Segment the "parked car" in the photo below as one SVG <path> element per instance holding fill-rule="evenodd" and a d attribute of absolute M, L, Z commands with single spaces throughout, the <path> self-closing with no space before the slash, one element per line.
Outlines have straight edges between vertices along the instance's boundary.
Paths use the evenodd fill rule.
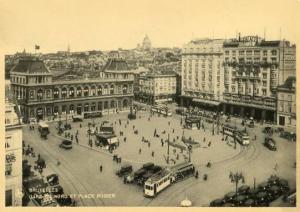
<path fill-rule="evenodd" d="M 59 146 L 61 148 L 68 149 L 72 149 L 72 141 L 68 140 L 63 140 Z"/>
<path fill-rule="evenodd" d="M 263 133 L 267 133 L 268 134 L 273 133 L 273 129 L 270 127 L 266 127 L 263 129 Z"/>
<path fill-rule="evenodd" d="M 247 199 L 244 204 L 244 207 L 255 207 L 256 205 L 256 203 L 254 199 Z"/>
<path fill-rule="evenodd" d="M 228 193 L 224 196 L 224 199 L 227 204 L 228 203 L 234 203 L 235 201 L 236 193 L 234 192 L 230 192 Z"/>
<path fill-rule="evenodd" d="M 132 165 L 126 164 L 122 166 L 121 167 L 116 173 L 116 175 L 120 176 L 119 177 L 130 174 L 131 173 L 133 169 L 132 170 Z"/>
<path fill-rule="evenodd" d="M 269 149 L 273 151 L 276 151 L 277 149 L 275 142 L 271 137 L 266 137 L 264 143 L 265 146 Z"/>
<path fill-rule="evenodd" d="M 264 182 L 258 185 L 259 192 L 260 191 L 268 191 L 269 187 L 270 187 L 268 182 Z"/>
<path fill-rule="evenodd" d="M 224 202 L 224 200 L 222 199 L 216 199 L 211 202 L 210 203 L 210 207 L 219 207 L 223 206 Z"/>

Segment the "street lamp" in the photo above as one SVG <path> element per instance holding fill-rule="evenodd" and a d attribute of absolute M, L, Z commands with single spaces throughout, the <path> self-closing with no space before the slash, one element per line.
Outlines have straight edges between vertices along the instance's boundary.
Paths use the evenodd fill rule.
<path fill-rule="evenodd" d="M 167 145 L 168 143 L 167 148 L 167 156 L 168 154 L 167 159 L 167 164 L 169 164 L 169 134 L 168 132 L 168 136 Z"/>
<path fill-rule="evenodd" d="M 244 176 L 241 171 L 241 173 L 236 172 L 235 174 L 232 174 L 232 172 L 230 172 L 230 176 L 229 176 L 231 180 L 231 183 L 235 183 L 236 187 L 235 196 L 237 202 L 238 185 L 239 181 L 242 180 L 242 183 L 246 183 L 245 182 Z"/>

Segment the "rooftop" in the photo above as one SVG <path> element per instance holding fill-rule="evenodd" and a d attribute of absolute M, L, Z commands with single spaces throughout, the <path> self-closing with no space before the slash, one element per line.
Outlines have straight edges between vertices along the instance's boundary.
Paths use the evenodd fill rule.
<path fill-rule="evenodd" d="M 110 58 L 106 64 L 103 69 L 105 71 L 128 71 L 130 70 L 126 61 L 122 59 L 118 58 Z"/>
<path fill-rule="evenodd" d="M 51 73 L 50 71 L 45 65 L 43 61 L 37 58 L 33 57 L 22 57 L 24 58 L 20 58 L 18 63 L 12 68 L 11 72 L 27 73 L 31 74 L 40 73 L 50 74 Z"/>
<path fill-rule="evenodd" d="M 296 78 L 295 76 L 292 76 L 288 77 L 284 83 L 284 84 L 278 86 L 278 90 L 295 90 L 296 86 Z"/>

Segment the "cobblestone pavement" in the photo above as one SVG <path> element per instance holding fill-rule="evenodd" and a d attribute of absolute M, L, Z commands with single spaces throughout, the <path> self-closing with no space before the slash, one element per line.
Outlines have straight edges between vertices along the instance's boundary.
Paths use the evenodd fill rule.
<path fill-rule="evenodd" d="M 295 187 L 295 170 L 293 166 L 296 156 L 295 142 L 290 142 L 280 138 L 276 135 L 273 136 L 277 143 L 278 151 L 273 152 L 264 147 L 262 143 L 264 138 L 261 124 L 248 129 L 251 138 L 257 137 L 248 148 L 237 146 L 236 150 L 221 139 L 222 135 L 212 135 L 212 125 L 205 124 L 206 130 L 183 130 L 186 137 L 191 137 L 200 143 L 200 147 L 192 150 L 192 160 L 200 174 L 200 179 L 190 178 L 173 185 L 162 192 L 154 199 L 144 198 L 142 188 L 135 185 L 125 185 L 122 180 L 113 173 L 120 165 L 112 161 L 112 156 L 107 150 L 88 146 L 88 139 L 87 132 L 89 119 L 81 123 L 83 127 L 79 128 L 79 123 L 72 123 L 71 134 L 75 134 L 76 130 L 79 130 L 79 144 L 74 143 L 72 150 L 62 150 L 58 146 L 62 138 L 58 137 L 55 129 L 57 122 L 49 123 L 51 133 L 46 140 L 41 140 L 37 131 L 30 131 L 24 126 L 24 140 L 35 148 L 46 160 L 48 172 L 58 173 L 62 185 L 67 193 L 96 194 L 115 194 L 107 198 L 98 198 L 90 199 L 82 197 L 77 199 L 78 205 L 89 206 L 178 206 L 186 196 L 192 201 L 194 206 L 207 206 L 211 200 L 222 197 L 225 193 L 235 190 L 229 179 L 229 172 L 242 171 L 245 177 L 246 184 L 253 187 L 254 177 L 257 184 L 265 180 L 274 173 L 288 180 L 291 187 Z M 154 116 L 148 122 L 149 111 L 138 112 L 138 118 L 132 121 L 125 127 L 127 114 L 116 114 L 94 119 L 95 123 L 99 125 L 100 121 L 107 120 L 114 125 L 121 144 L 113 153 L 122 157 L 122 162 L 131 163 L 136 170 L 141 164 L 150 161 L 160 165 L 166 165 L 167 145 L 162 146 L 160 141 L 161 137 L 166 140 L 169 133 L 171 143 L 184 133 L 180 122 L 180 116 L 174 115 L 168 118 Z M 170 155 L 177 163 L 184 160 L 184 156 L 188 157 L 186 151 L 179 153 L 179 160 L 176 160 L 176 155 L 179 151 L 174 154 L 174 148 L 170 146 Z M 141 143 L 142 135 L 151 142 L 150 148 L 146 143 Z M 208 181 L 203 181 L 201 177 L 204 173 L 208 174 Z M 208 169 L 205 165 L 209 160 L 213 163 L 212 167 Z M 153 137 L 154 129 L 160 134 L 160 138 Z M 133 133 L 133 125 L 139 131 L 138 135 Z M 60 167 L 56 165 L 57 157 L 62 163 Z M 103 165 L 103 173 L 99 171 L 99 165 Z M 125 132 L 123 137 L 118 135 L 120 131 Z M 119 119 L 123 120 L 121 126 L 117 123 Z M 275 172 L 274 167 L 277 162 L 278 168 Z M 140 147 L 143 154 L 137 153 Z M 155 153 L 154 157 L 150 156 L 153 150 Z M 161 133 L 162 129 L 166 130 L 166 134 Z M 127 142 L 123 141 L 124 136 L 127 137 Z M 236 123 L 240 124 L 241 120 L 237 119 Z M 204 136 L 207 141 L 203 142 Z M 207 145 L 210 140 L 211 146 Z"/>

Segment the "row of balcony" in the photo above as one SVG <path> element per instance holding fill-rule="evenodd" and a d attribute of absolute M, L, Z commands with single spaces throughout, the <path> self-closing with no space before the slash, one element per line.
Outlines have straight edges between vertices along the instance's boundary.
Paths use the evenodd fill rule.
<path fill-rule="evenodd" d="M 271 97 L 266 98 L 258 96 L 254 96 L 254 97 L 246 95 L 240 95 L 224 94 L 223 98 L 225 102 L 236 104 L 248 105 L 250 106 L 252 105 L 257 107 L 258 106 L 269 109 L 275 109 L 276 107 L 276 99 Z"/>
<path fill-rule="evenodd" d="M 278 62 L 274 62 L 260 61 L 255 62 L 257 61 L 224 61 L 223 63 L 224 67 L 226 65 L 235 67 L 238 66 L 246 66 L 267 67 L 275 66 L 276 68 L 279 65 Z"/>

